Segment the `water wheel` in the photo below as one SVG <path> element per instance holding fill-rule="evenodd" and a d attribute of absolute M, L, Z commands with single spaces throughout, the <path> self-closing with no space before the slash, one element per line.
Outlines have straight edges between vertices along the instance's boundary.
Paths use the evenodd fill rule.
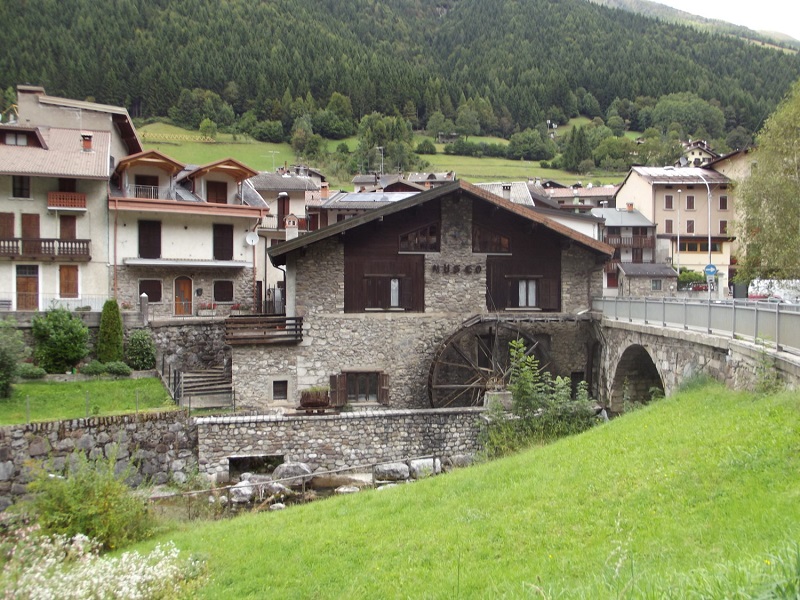
<path fill-rule="evenodd" d="M 429 372 L 428 389 L 431 406 L 437 408 L 479 406 L 483 404 L 483 397 L 487 389 L 503 389 L 508 382 L 510 371 L 509 343 L 517 339 L 524 341 L 527 355 L 536 354 L 538 343 L 514 324 L 492 321 L 460 329 L 442 342 L 435 355 Z"/>

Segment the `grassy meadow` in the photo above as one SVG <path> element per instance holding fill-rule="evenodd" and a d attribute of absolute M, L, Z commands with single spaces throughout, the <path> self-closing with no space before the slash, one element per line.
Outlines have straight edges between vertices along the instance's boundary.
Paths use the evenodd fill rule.
<path fill-rule="evenodd" d="M 234 141 L 234 135 L 219 133 L 215 142 L 199 141 L 199 133 L 164 123 L 153 123 L 137 128 L 145 148 L 158 150 L 186 164 L 205 164 L 224 158 L 234 158 L 257 170 L 270 170 L 285 163 L 290 165 L 296 163 L 297 159 L 290 145 L 258 142 L 241 135 Z M 581 176 L 561 170 L 540 168 L 538 161 L 520 161 L 496 158 L 479 158 L 444 155 L 444 144 L 436 144 L 437 154 L 423 156 L 430 164 L 429 170 L 437 172 L 455 171 L 458 178 L 474 183 L 507 180 L 522 181 L 531 178 L 553 179 L 565 184 L 581 181 L 585 183 L 590 181 L 596 184 L 618 183 L 625 177 L 621 173 Z M 357 138 L 352 137 L 342 140 L 328 140 L 327 145 L 328 152 L 334 152 L 337 146 L 343 142 L 347 144 L 351 152 L 357 147 Z M 326 173 L 329 178 L 331 189 L 353 189 L 349 179 L 339 180 L 333 175 Z M 488 137 L 470 137 L 469 141 L 508 144 L 506 139 Z M 559 130 L 559 135 L 565 135 L 574 123 Z M 425 138 L 417 134 L 413 142 L 415 146 Z"/>
<path fill-rule="evenodd" d="M 31 422 L 83 418 L 87 416 L 103 416 L 128 413 L 137 411 L 137 394 L 138 393 L 138 411 L 167 410 L 176 408 L 159 378 L 127 379 L 108 379 L 99 378 L 91 380 L 67 382 L 28 382 L 14 384 L 11 398 L 0 401 L 0 425 L 25 423 L 29 418 Z"/>
<path fill-rule="evenodd" d="M 183 552 L 206 560 L 208 577 L 192 595 L 203 598 L 754 598 L 765 581 L 776 581 L 785 565 L 774 557 L 800 536 L 800 397 L 794 392 L 759 398 L 714 384 L 673 396 L 580 435 L 513 456 L 410 485 L 334 498 L 273 513 L 250 514 L 207 524 L 192 523 L 161 537 L 172 539 Z"/>

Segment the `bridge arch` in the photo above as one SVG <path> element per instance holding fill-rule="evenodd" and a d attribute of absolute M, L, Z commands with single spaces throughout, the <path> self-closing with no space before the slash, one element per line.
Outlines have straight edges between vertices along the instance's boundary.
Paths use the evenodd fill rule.
<path fill-rule="evenodd" d="M 643 403 L 650 400 L 655 390 L 659 390 L 661 395 L 665 395 L 665 388 L 663 380 L 653 359 L 646 347 L 640 344 L 632 344 L 625 349 L 617 362 L 609 392 L 608 403 L 610 410 L 617 413 L 623 411 L 625 402 L 638 403 Z"/>

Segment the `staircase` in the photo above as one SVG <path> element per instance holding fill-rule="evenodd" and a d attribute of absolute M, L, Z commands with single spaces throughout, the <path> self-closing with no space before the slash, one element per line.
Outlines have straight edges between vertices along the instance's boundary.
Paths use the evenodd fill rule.
<path fill-rule="evenodd" d="M 179 401 L 179 406 L 194 409 L 217 408 L 225 408 L 232 407 L 234 403 L 234 392 L 231 379 L 223 367 L 215 367 L 206 370 L 183 372 L 181 378 Z"/>

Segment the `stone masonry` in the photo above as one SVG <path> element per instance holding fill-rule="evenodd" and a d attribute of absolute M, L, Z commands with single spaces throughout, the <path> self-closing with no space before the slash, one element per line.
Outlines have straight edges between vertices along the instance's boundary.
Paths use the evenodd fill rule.
<path fill-rule="evenodd" d="M 458 409 L 345 412 L 337 415 L 300 416 L 253 416 L 209 417 L 196 419 L 199 443 L 198 455 L 199 471 L 219 482 L 228 481 L 229 458 L 262 455 L 281 456 L 285 462 L 305 462 L 315 471 L 363 466 L 368 470 L 371 463 L 395 461 L 413 457 L 432 455 L 443 457 L 474 454 L 479 448 L 479 435 L 483 426 L 482 408 L 463 408 Z"/>

